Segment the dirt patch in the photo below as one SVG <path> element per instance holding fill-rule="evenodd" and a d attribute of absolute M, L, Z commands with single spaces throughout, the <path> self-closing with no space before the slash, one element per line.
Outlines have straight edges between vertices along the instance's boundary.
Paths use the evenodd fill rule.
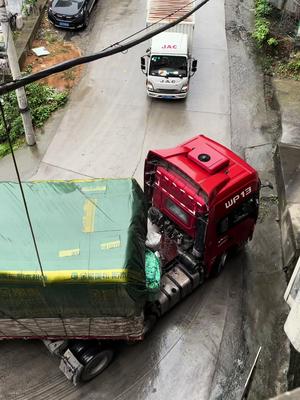
<path fill-rule="evenodd" d="M 44 47 L 51 53 L 48 55 L 39 57 L 34 54 L 33 51 L 30 51 L 25 61 L 24 68 L 31 71 L 32 73 L 40 71 L 59 63 L 81 56 L 81 51 L 72 43 L 60 40 L 56 40 L 51 43 L 48 40 L 40 39 L 33 42 L 32 48 L 40 47 Z M 70 90 L 79 81 L 83 71 L 84 66 L 78 66 L 50 76 L 40 81 L 50 86 L 62 90 Z"/>

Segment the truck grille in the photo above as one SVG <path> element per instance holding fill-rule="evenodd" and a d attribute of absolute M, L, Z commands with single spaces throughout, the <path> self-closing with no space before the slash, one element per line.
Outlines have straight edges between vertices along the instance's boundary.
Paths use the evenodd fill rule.
<path fill-rule="evenodd" d="M 159 93 L 170 94 L 175 94 L 181 92 L 176 89 L 158 89 L 155 91 Z"/>
<path fill-rule="evenodd" d="M 54 16 L 59 19 L 62 20 L 70 20 L 74 18 L 74 16 L 69 16 L 61 14 L 55 13 L 54 12 Z"/>

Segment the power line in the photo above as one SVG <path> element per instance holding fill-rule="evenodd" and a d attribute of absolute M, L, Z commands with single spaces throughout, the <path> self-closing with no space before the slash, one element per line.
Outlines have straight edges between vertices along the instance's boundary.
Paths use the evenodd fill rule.
<path fill-rule="evenodd" d="M 56 65 L 30 75 L 25 76 L 6 83 L 0 86 L 0 95 L 4 94 L 21 87 L 44 78 L 55 73 L 61 72 L 76 66 L 84 64 L 114 55 L 125 51 L 151 38 L 156 35 L 169 29 L 186 19 L 206 4 L 210 0 L 203 0 L 203 1 L 181 17 L 172 22 L 149 33 L 144 35 L 140 38 L 133 40 L 126 44 L 122 45 L 117 45 L 118 47 L 111 48 L 110 47 L 99 52 L 86 56 L 79 57 Z"/>

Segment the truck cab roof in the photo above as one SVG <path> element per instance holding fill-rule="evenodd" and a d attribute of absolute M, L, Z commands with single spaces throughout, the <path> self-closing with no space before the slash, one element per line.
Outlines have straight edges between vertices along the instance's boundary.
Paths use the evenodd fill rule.
<path fill-rule="evenodd" d="M 238 188 L 250 181 L 259 181 L 257 172 L 243 160 L 230 150 L 218 143 L 203 135 L 199 135 L 177 147 L 166 150 L 161 150 L 149 152 L 147 160 L 160 159 L 167 169 L 173 169 L 174 174 L 179 175 L 183 174 L 187 179 L 202 192 L 206 204 L 209 209 L 218 193 L 218 198 L 227 196 L 229 192 L 233 192 Z"/>
<path fill-rule="evenodd" d="M 151 53 L 154 54 L 187 55 L 188 49 L 188 38 L 187 34 L 181 33 L 169 32 L 165 32 L 160 34 L 153 37 L 151 47 Z"/>

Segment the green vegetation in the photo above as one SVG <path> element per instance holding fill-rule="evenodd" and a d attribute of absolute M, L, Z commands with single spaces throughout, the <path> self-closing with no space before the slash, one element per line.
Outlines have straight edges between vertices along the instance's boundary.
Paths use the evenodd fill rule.
<path fill-rule="evenodd" d="M 282 77 L 288 78 L 292 78 L 296 80 L 300 80 L 300 53 L 298 53 L 298 54 L 294 56 L 294 58 L 287 62 L 282 61 L 277 65 L 275 70 L 277 74 L 278 75 Z"/>
<path fill-rule="evenodd" d="M 29 9 L 31 9 L 36 5 L 37 1 L 38 0 L 25 0 L 22 5 L 22 14 L 26 15 L 27 17 L 29 14 Z"/>
<path fill-rule="evenodd" d="M 37 83 L 32 83 L 26 87 L 26 92 L 34 126 L 38 128 L 42 127 L 46 120 L 50 117 L 51 113 L 65 104 L 68 97 L 68 91 L 61 92 L 48 86 Z M 24 134 L 21 115 L 18 110 L 17 98 L 14 91 L 10 95 L 5 97 L 4 106 L 5 115 L 10 126 L 10 135 L 15 147 L 19 147 L 22 143 L 22 140 L 20 141 Z M 8 153 L 9 149 L 6 140 L 6 134 L 4 128 L 2 118 L 0 124 L 0 157 Z"/>
<path fill-rule="evenodd" d="M 57 34 L 49 30 L 46 30 L 44 33 L 44 37 L 43 37 L 46 42 L 52 44 L 58 41 L 59 39 Z"/>
<path fill-rule="evenodd" d="M 273 47 L 278 45 L 278 41 L 274 38 L 270 36 L 270 22 L 268 18 L 270 15 L 272 9 L 270 5 L 267 0 L 255 0 L 255 28 L 252 34 L 252 36 L 260 47 L 265 44 L 269 46 Z"/>
<path fill-rule="evenodd" d="M 276 75 L 285 78 L 300 80 L 300 53 L 295 53 L 294 49 L 295 35 L 297 24 L 297 19 L 293 20 L 291 19 L 283 25 L 282 20 L 282 13 L 278 10 L 272 7 L 267 0 L 255 0 L 255 19 L 254 30 L 252 36 L 256 43 L 260 51 L 258 53 L 264 72 L 272 76 Z"/>

